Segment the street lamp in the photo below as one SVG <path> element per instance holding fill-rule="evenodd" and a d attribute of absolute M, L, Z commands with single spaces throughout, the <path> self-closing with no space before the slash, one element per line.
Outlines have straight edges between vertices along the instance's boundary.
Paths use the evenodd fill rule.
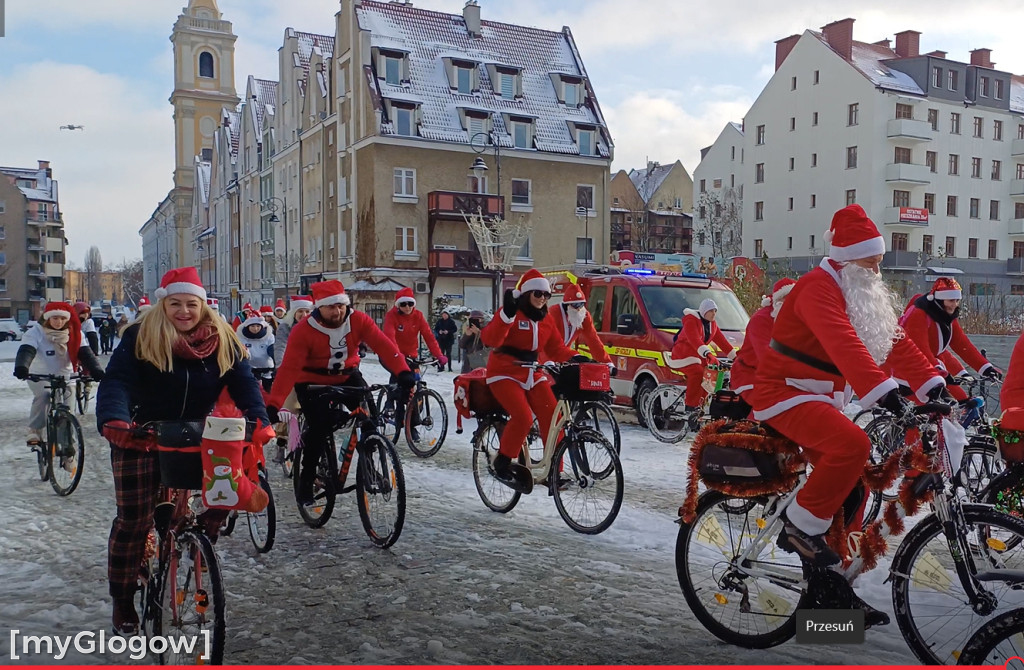
<path fill-rule="evenodd" d="M 279 208 L 284 216 L 284 250 L 285 266 L 284 270 L 285 274 L 284 281 L 286 292 L 289 288 L 290 282 L 290 271 L 288 263 L 288 237 L 287 214 L 287 202 L 285 198 L 274 196 L 269 196 L 260 202 L 261 207 L 271 212 L 268 222 L 274 224 L 282 221 L 277 215 Z M 269 239 L 271 247 L 273 247 L 274 239 L 272 235 Z M 261 253 L 264 244 L 268 240 L 261 240 Z"/>
<path fill-rule="evenodd" d="M 577 207 L 575 211 L 577 218 L 583 220 L 585 224 L 586 255 L 584 260 L 585 264 L 590 264 L 593 253 L 593 245 L 591 240 L 589 237 L 589 208 L 584 206 L 582 207 Z"/>
<path fill-rule="evenodd" d="M 478 132 L 472 135 L 470 139 L 470 146 L 478 155 L 474 160 L 470 168 L 478 178 L 478 184 L 484 173 L 488 169 L 486 163 L 479 154 L 483 154 L 487 149 L 488 146 L 493 146 L 496 166 L 496 173 L 497 183 L 496 194 L 500 197 L 501 191 L 500 145 L 496 140 L 496 135 L 492 132 Z"/>

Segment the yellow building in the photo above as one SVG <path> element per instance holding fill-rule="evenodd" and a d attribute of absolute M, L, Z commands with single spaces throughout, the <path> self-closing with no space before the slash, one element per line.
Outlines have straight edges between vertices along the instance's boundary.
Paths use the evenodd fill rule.
<path fill-rule="evenodd" d="M 74 270 L 66 269 L 64 273 L 64 282 L 66 299 L 71 302 L 82 301 L 92 304 L 106 300 L 113 300 L 120 304 L 124 301 L 122 273 L 113 271 L 105 271 L 98 273 L 99 292 L 95 296 L 90 289 L 89 273 L 81 270 Z"/>

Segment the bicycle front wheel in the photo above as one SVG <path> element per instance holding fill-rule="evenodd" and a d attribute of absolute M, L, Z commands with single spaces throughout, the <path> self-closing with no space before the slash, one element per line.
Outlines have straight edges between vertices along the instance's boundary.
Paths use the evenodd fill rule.
<path fill-rule="evenodd" d="M 68 496 L 76 489 L 81 480 L 83 472 L 85 447 L 81 427 L 76 418 L 67 410 L 59 408 L 54 417 L 51 430 L 48 458 L 50 462 L 49 469 L 49 478 L 53 489 L 59 496 Z"/>
<path fill-rule="evenodd" d="M 594 430 L 608 439 L 611 443 L 617 454 L 621 454 L 621 437 L 618 423 L 609 405 L 603 402 L 588 401 L 582 404 L 574 419 L 577 424 Z"/>
<path fill-rule="evenodd" d="M 209 539 L 202 533 L 187 531 L 174 538 L 174 545 L 164 575 L 165 582 L 161 591 L 160 612 L 152 618 L 151 624 L 158 636 L 171 639 L 175 646 L 165 645 L 163 653 L 154 647 L 160 664 L 179 665 L 222 664 L 225 640 L 225 594 L 219 562 Z"/>
<path fill-rule="evenodd" d="M 564 438 L 556 449 L 549 472 L 549 489 L 553 495 L 556 507 L 565 522 L 575 531 L 585 534 L 598 534 L 610 527 L 619 512 L 623 498 L 624 486 L 622 467 L 617 454 L 608 440 L 595 431 L 588 429 L 579 429 Z"/>
<path fill-rule="evenodd" d="M 668 384 L 662 384 L 645 396 L 643 409 L 648 429 L 655 438 L 662 442 L 671 444 L 680 442 L 685 438 L 689 430 L 689 423 L 684 401 L 685 387 Z"/>
<path fill-rule="evenodd" d="M 924 519 L 907 534 L 894 555 L 891 569 L 893 604 L 900 630 L 914 654 L 924 664 L 954 664 L 971 637 L 988 619 L 1011 608 L 1024 606 L 1024 581 L 1019 576 L 1024 568 L 1024 553 L 1018 540 L 1012 548 L 1009 541 L 1024 536 L 1024 520 L 997 511 L 986 505 L 965 504 L 962 508 L 962 517 L 953 519 L 955 546 L 951 547 L 942 523 L 934 513 Z M 967 573 L 962 579 L 953 556 L 962 557 Z M 972 600 L 965 588 L 965 578 L 979 594 Z"/>
<path fill-rule="evenodd" d="M 259 484 L 267 494 L 269 499 L 267 507 L 261 512 L 247 512 L 246 516 L 250 537 L 254 546 L 258 553 L 266 553 L 273 547 L 276 535 L 276 505 L 266 472 L 261 469 L 259 473 Z"/>
<path fill-rule="evenodd" d="M 412 401 L 408 404 L 405 420 L 405 434 L 407 443 L 411 451 L 420 458 L 426 458 L 437 454 L 444 442 L 448 427 L 448 416 L 443 398 L 435 390 L 425 388 L 416 392 Z"/>
<path fill-rule="evenodd" d="M 1024 658 L 1024 608 L 1009 611 L 989 621 L 973 635 L 958 659 L 958 665 L 990 666 L 1024 667 L 1024 663 L 1020 663 L 1016 666 L 1010 666 L 1007 661 L 1013 657 Z"/>
<path fill-rule="evenodd" d="M 705 628 L 721 640 L 742 647 L 760 649 L 776 646 L 792 638 L 796 631 L 795 614 L 805 603 L 803 584 L 805 572 L 798 556 L 776 549 L 773 536 L 762 540 L 755 546 L 765 520 L 771 516 L 771 501 L 767 498 L 736 498 L 714 491 L 706 491 L 698 500 L 695 517 L 691 523 L 681 523 L 676 545 L 675 562 L 679 583 L 690 609 Z M 739 557 L 749 554 L 741 568 Z"/>
<path fill-rule="evenodd" d="M 383 548 L 391 547 L 398 539 L 404 526 L 406 503 L 406 494 L 403 468 L 394 445 L 381 435 L 373 434 L 363 439 L 357 448 L 356 479 L 357 500 L 360 518 L 365 531 L 376 546 Z"/>

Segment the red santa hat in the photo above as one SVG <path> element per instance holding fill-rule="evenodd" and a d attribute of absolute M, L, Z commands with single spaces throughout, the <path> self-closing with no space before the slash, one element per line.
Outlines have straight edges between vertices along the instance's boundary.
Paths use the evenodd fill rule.
<path fill-rule="evenodd" d="M 533 291 L 541 291 L 551 294 L 550 282 L 535 268 L 529 270 L 521 276 L 513 290 L 513 296 L 517 298 L 526 293 Z"/>
<path fill-rule="evenodd" d="M 247 301 L 242 307 L 241 311 L 246 313 L 249 312 L 253 311 L 253 308 L 250 302 Z"/>
<path fill-rule="evenodd" d="M 412 288 L 404 287 L 398 291 L 394 305 L 399 306 L 404 303 L 410 303 L 415 305 L 416 300 Z"/>
<path fill-rule="evenodd" d="M 259 313 L 262 315 L 273 315 L 274 310 L 268 305 L 264 305 L 259 308 Z"/>
<path fill-rule="evenodd" d="M 777 281 L 773 286 L 771 294 L 763 297 L 761 303 L 762 307 L 784 300 L 795 284 L 796 280 L 789 278 L 784 278 Z"/>
<path fill-rule="evenodd" d="M 273 311 L 275 315 L 278 315 L 279 310 L 282 313 L 278 316 L 283 316 L 287 311 L 287 309 L 284 300 L 281 298 L 277 298 Z"/>
<path fill-rule="evenodd" d="M 866 214 L 861 205 L 853 204 L 837 211 L 833 217 L 830 229 L 824 235 L 825 242 L 830 245 L 829 257 L 833 260 L 843 263 L 885 254 L 885 243 L 875 224 Z"/>
<path fill-rule="evenodd" d="M 576 284 L 570 283 L 564 293 L 562 303 L 576 303 L 585 302 L 586 299 L 580 287 Z"/>
<path fill-rule="evenodd" d="M 253 312 L 248 314 L 245 320 L 238 324 L 235 328 L 236 332 L 240 334 L 244 331 L 244 329 L 252 325 L 266 326 L 268 324 L 263 317 L 257 313 Z"/>
<path fill-rule="evenodd" d="M 72 314 L 76 313 L 72 306 L 66 302 L 48 302 L 45 306 L 43 313 L 43 320 L 45 321 L 53 317 L 62 317 L 69 320 L 71 319 Z"/>
<path fill-rule="evenodd" d="M 344 286 L 340 280 L 331 280 L 314 283 L 311 287 L 313 301 L 316 308 L 328 305 L 338 304 L 349 305 L 351 301 L 344 290 Z"/>
<path fill-rule="evenodd" d="M 207 294 L 199 278 L 197 270 L 194 266 L 171 269 L 163 276 L 160 287 L 156 289 L 155 294 L 158 300 L 162 299 L 169 295 L 180 294 L 187 294 L 196 296 L 206 302 Z"/>
<path fill-rule="evenodd" d="M 152 305 L 148 297 L 144 295 L 140 299 L 138 303 L 138 312 L 142 313 L 152 308 Z"/>
<path fill-rule="evenodd" d="M 315 307 L 312 296 L 301 295 L 303 296 L 290 296 L 290 305 L 292 310 L 304 309 L 311 310 Z"/>
<path fill-rule="evenodd" d="M 67 344 L 69 357 L 72 363 L 77 363 L 81 340 L 81 327 L 80 322 L 71 305 L 66 302 L 48 302 L 45 306 L 43 313 L 43 320 L 44 322 L 54 316 L 67 318 L 66 328 L 69 334 L 69 339 Z"/>
<path fill-rule="evenodd" d="M 958 300 L 962 299 L 962 291 L 961 287 L 957 281 L 950 277 L 939 277 L 933 284 L 932 289 L 927 295 L 927 300 Z"/>

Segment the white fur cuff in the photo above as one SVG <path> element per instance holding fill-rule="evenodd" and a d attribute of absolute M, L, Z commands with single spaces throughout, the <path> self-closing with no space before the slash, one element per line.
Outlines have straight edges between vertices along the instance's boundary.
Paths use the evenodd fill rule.
<path fill-rule="evenodd" d="M 702 345 L 697 351 L 700 356 L 705 358 L 713 352 L 710 347 L 706 345 Z"/>

